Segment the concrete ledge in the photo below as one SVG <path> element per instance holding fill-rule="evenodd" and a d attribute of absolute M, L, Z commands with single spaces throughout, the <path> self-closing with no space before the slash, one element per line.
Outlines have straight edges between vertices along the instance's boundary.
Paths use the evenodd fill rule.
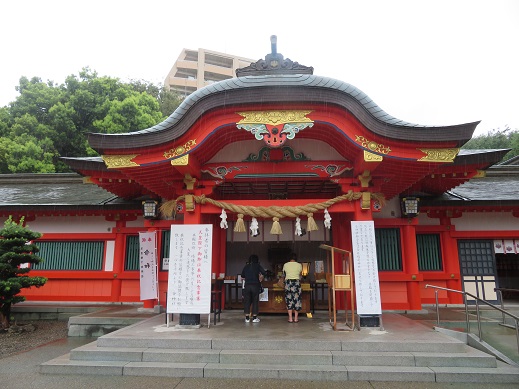
<path fill-rule="evenodd" d="M 332 365 L 332 355 L 330 351 L 275 350 L 222 350 L 220 354 L 220 363 L 225 364 L 253 364 L 254 366 L 258 364 L 287 365 Z"/>
<path fill-rule="evenodd" d="M 348 373 L 348 379 L 354 381 L 390 381 L 435 382 L 435 374 L 431 369 L 424 367 L 383 366 L 346 366 Z"/>
<path fill-rule="evenodd" d="M 414 353 L 416 366 L 441 367 L 467 367 L 490 368 L 496 368 L 497 366 L 496 358 L 492 356 L 476 350 L 470 350 L 465 353 L 452 353 L 448 354 L 436 353 Z"/>
<path fill-rule="evenodd" d="M 84 361 L 88 360 L 93 361 L 119 361 L 124 362 L 139 361 L 139 362 L 143 360 L 143 354 L 146 349 L 144 348 L 127 348 L 123 349 L 117 348 L 101 348 L 96 346 L 95 342 L 84 346 L 71 350 L 70 355 L 70 360 L 80 360 Z"/>
<path fill-rule="evenodd" d="M 395 352 L 417 352 L 424 351 L 429 352 L 458 353 L 466 351 L 466 344 L 455 340 L 450 341 L 433 342 L 417 341 L 408 341 L 404 342 L 392 341 L 388 342 L 368 341 L 342 341 L 342 351 L 353 351 L 360 352 L 368 350 L 371 352 L 386 352 L 390 351 Z"/>
<path fill-rule="evenodd" d="M 143 353 L 143 362 L 155 362 L 178 363 L 193 363 L 197 362 L 202 363 L 219 363 L 220 359 L 220 350 L 202 349 L 164 349 L 160 350 L 156 349 L 149 349 Z"/>
<path fill-rule="evenodd" d="M 272 339 L 274 340 L 248 339 L 214 339 L 211 346 L 215 349 L 240 350 L 309 350 L 322 351 L 341 350 L 341 341 L 314 341 L 305 339 L 304 341 L 286 340 Z"/>
<path fill-rule="evenodd" d="M 348 373 L 346 367 L 342 366 L 328 365 L 330 366 L 297 365 L 299 366 L 287 366 L 279 370 L 279 379 L 314 381 L 348 381 Z"/>
<path fill-rule="evenodd" d="M 511 367 L 485 368 L 466 368 L 444 367 L 433 367 L 431 368 L 436 374 L 436 382 L 443 382 L 453 383 L 462 382 L 485 383 L 491 384 L 500 383 L 510 383 L 517 384 L 519 381 L 519 368 Z"/>
<path fill-rule="evenodd" d="M 69 318 L 68 329 L 68 336 L 72 337 L 76 336 L 83 337 L 99 337 L 139 322 L 143 320 L 142 318 L 99 317 L 84 316 L 77 316 Z"/>
<path fill-rule="evenodd" d="M 45 374 L 49 374 L 70 375 L 74 374 L 83 375 L 114 375 L 119 376 L 123 374 L 123 366 L 128 362 L 102 361 L 104 362 L 90 361 L 74 361 L 60 357 L 44 363 L 40 365 L 40 373 Z"/>
<path fill-rule="evenodd" d="M 248 364 L 207 364 L 204 369 L 204 377 L 211 378 L 235 378 L 244 379 L 244 377 L 262 379 L 275 378 L 279 378 L 279 368 L 275 367 L 272 365 L 256 365 L 252 366 Z"/>
<path fill-rule="evenodd" d="M 116 337 L 109 335 L 98 338 L 97 343 L 98 347 L 143 348 L 170 349 L 211 349 L 211 339 L 195 339 L 191 338 L 179 339 L 155 338 L 138 338 Z"/>
<path fill-rule="evenodd" d="M 134 362 L 130 362 L 123 368 L 123 375 L 130 376 L 143 376 L 166 377 L 200 378 L 204 377 L 204 367 L 207 365 L 203 363 L 184 363 L 180 364 L 155 362 L 154 363 Z"/>
<path fill-rule="evenodd" d="M 410 352 L 385 352 L 381 353 L 365 352 L 332 351 L 333 359 L 333 365 L 361 365 L 384 366 L 415 366 L 415 358 Z"/>

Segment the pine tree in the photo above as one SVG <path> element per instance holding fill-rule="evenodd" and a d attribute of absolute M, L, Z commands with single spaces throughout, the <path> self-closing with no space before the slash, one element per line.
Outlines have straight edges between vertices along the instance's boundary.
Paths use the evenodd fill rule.
<path fill-rule="evenodd" d="M 0 329 L 5 329 L 10 326 L 12 305 L 24 301 L 25 297 L 18 294 L 25 288 L 29 288 L 33 286 L 38 287 L 42 286 L 46 283 L 47 279 L 43 277 L 29 277 L 28 274 L 30 267 L 23 264 L 38 264 L 43 260 L 35 254 L 39 251 L 38 247 L 33 242 L 42 236 L 39 232 L 34 232 L 23 226 L 24 219 L 22 217 L 19 223 L 16 223 L 11 216 L 5 221 L 3 229 L 0 230 Z"/>

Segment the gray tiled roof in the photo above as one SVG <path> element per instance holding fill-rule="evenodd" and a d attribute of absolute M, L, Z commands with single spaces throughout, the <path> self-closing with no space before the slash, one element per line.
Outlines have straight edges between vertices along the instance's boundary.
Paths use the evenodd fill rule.
<path fill-rule="evenodd" d="M 7 208 L 17 206 L 98 206 L 132 204 L 132 203 L 122 201 L 117 197 L 94 184 L 84 184 L 82 177 L 76 174 L 14 174 L 10 175 L 0 175 L 0 207 Z"/>
<path fill-rule="evenodd" d="M 424 198 L 422 204 L 425 205 L 456 205 L 460 206 L 481 205 L 489 204 L 498 205 L 519 206 L 519 166 L 510 165 L 495 165 L 486 170 L 486 176 L 482 178 L 474 178 L 458 186 L 454 189 L 434 198 Z"/>
<path fill-rule="evenodd" d="M 519 177 L 504 177 L 487 177 L 479 179 L 473 179 L 455 188 L 452 192 L 457 195 L 472 200 L 483 200 L 487 201 L 504 200 L 514 200 L 519 202 Z"/>

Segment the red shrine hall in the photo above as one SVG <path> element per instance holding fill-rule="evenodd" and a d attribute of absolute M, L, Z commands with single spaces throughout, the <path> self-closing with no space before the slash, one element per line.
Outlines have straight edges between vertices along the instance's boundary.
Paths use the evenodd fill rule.
<path fill-rule="evenodd" d="M 210 85 L 191 94 L 166 120 L 148 129 L 118 134 L 89 134 L 88 141 L 101 157 L 63 159 L 77 174 L 51 175 L 47 178 L 13 176 L 12 183 L 37 193 L 53 193 L 61 202 L 57 204 L 42 197 L 2 203 L 0 217 L 23 217 L 30 229 L 44 233 L 39 242 L 44 262 L 34 268 L 30 274 L 48 277 L 46 286 L 23 291 L 28 300 L 55 301 L 139 302 L 139 232 L 157 232 L 159 304 L 164 305 L 168 282 L 168 262 L 171 225 L 212 225 L 212 271 L 215 279 L 225 280 L 222 297 L 224 309 L 241 309 L 239 274 L 251 254 L 257 254 L 263 267 L 270 272 L 266 283 L 273 288 L 284 262 L 293 251 L 305 266 L 303 282 L 312 293 L 311 309 L 327 308 L 327 245 L 352 252 L 352 222 L 373 221 L 382 310 L 422 310 L 422 305 L 435 303 L 434 290 L 424 287 L 429 284 L 451 289 L 468 291 L 491 301 L 496 301 L 495 287 L 511 287 L 519 281 L 519 198 L 501 198 L 507 187 L 517 191 L 517 177 L 489 174 L 509 150 L 460 150 L 471 138 L 479 122 L 441 126 L 432 126 L 409 123 L 388 114 L 358 88 L 341 81 L 313 74 L 313 69 L 284 57 L 274 48 L 265 58 L 237 71 L 236 77 Z M 259 306 L 262 312 L 287 312 L 284 302 L 273 293 Z M 462 294 L 439 292 L 440 304 L 462 304 Z M 158 301 L 145 300 L 145 306 L 154 306 Z"/>

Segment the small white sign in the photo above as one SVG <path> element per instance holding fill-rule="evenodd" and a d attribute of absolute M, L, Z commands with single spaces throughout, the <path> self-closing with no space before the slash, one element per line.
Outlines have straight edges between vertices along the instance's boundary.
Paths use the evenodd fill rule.
<path fill-rule="evenodd" d="M 163 258 L 162 263 L 162 270 L 169 270 L 169 258 Z"/>
<path fill-rule="evenodd" d="M 268 288 L 264 288 L 264 289 L 263 293 L 259 294 L 259 301 L 266 301 L 267 303 L 268 299 Z"/>
<path fill-rule="evenodd" d="M 158 299 L 157 276 L 157 267 L 156 244 L 156 232 L 139 232 L 140 246 L 140 300 Z"/>
<path fill-rule="evenodd" d="M 168 290 L 167 313 L 203 314 L 210 313 L 211 303 L 211 275 L 212 253 L 212 225 L 172 225 L 170 240 L 170 265 L 168 273 Z"/>
<path fill-rule="evenodd" d="M 380 289 L 378 274 L 378 269 L 374 223 L 373 221 L 351 221 L 352 230 L 353 256 L 355 280 L 355 288 L 357 311 L 358 315 L 367 314 L 382 314 L 381 308 Z"/>

